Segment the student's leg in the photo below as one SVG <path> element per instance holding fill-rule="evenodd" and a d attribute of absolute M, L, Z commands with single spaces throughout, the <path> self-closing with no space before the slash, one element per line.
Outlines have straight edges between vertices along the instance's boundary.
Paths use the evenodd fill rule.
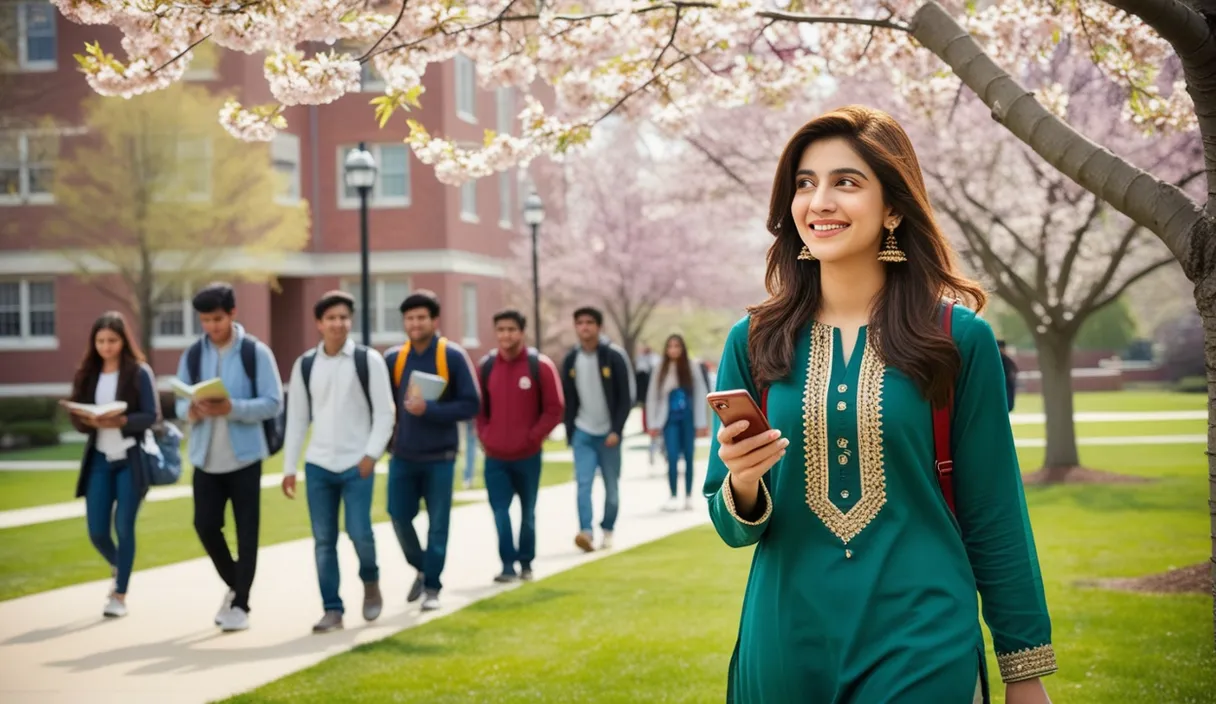
<path fill-rule="evenodd" d="M 599 454 L 597 450 L 597 443 L 602 443 L 604 438 L 598 438 L 580 430 L 575 430 L 572 442 L 574 468 L 577 486 L 577 506 L 580 532 L 589 535 L 592 531 L 593 514 L 592 499 L 592 489 L 595 475 L 599 462 Z"/>
<path fill-rule="evenodd" d="M 445 564 L 453 490 L 454 474 L 454 461 L 442 461 L 420 465 L 426 468 L 425 497 L 428 516 L 428 542 L 426 547 L 424 576 L 426 589 L 437 591 L 442 588 L 440 577 Z"/>
<path fill-rule="evenodd" d="M 262 463 L 258 461 L 226 476 L 229 480 L 237 542 L 238 556 L 236 563 L 235 596 L 232 607 L 243 609 L 247 614 L 250 610 L 249 598 L 256 571 L 259 540 Z"/>
<path fill-rule="evenodd" d="M 111 520 L 116 490 L 114 480 L 109 463 L 102 452 L 93 451 L 89 461 L 89 474 L 86 489 L 86 524 L 90 541 L 112 569 L 117 569 L 118 552 L 112 537 Z"/>
<path fill-rule="evenodd" d="M 412 522 L 419 512 L 422 495 L 422 475 L 415 465 L 393 456 L 390 460 L 388 484 L 388 511 L 400 546 L 408 564 L 421 573 L 424 568 L 422 546 Z"/>
<path fill-rule="evenodd" d="M 668 467 L 668 474 L 670 495 L 673 499 L 677 497 L 678 477 L 678 466 L 680 454 L 682 449 L 681 434 L 681 421 L 668 419 L 663 430 L 664 442 Z"/>
<path fill-rule="evenodd" d="M 485 461 L 484 478 L 490 505 L 494 518 L 498 539 L 498 548 L 504 574 L 514 574 L 517 557 L 509 509 L 514 495 L 509 470 L 511 463 L 489 457 Z"/>
<path fill-rule="evenodd" d="M 605 499 L 603 520 L 600 527 L 606 532 L 612 532 L 619 512 L 619 484 L 621 464 L 622 441 L 614 447 L 607 447 L 602 440 L 598 446 L 599 462 L 605 488 Z"/>
<path fill-rule="evenodd" d="M 520 496 L 521 510 L 521 524 L 520 528 L 518 558 L 522 569 L 531 569 L 536 550 L 536 535 L 535 512 L 542 468 L 542 453 L 513 463 L 512 479 L 515 493 Z"/>
<path fill-rule="evenodd" d="M 338 533 L 338 515 L 342 492 L 342 484 L 340 476 L 324 468 L 309 463 L 305 465 L 306 495 L 311 526 L 315 544 L 314 548 L 318 582 L 324 611 L 345 611 L 339 592 L 340 582 L 340 571 L 337 551 Z"/>
<path fill-rule="evenodd" d="M 359 572 L 360 580 L 366 584 L 379 581 L 379 574 L 374 536 L 371 519 L 371 508 L 374 494 L 375 476 L 373 472 L 365 478 L 360 476 L 357 466 L 342 474 L 342 496 L 346 531 L 355 549 L 360 565 Z"/>
<path fill-rule="evenodd" d="M 223 532 L 226 505 L 229 497 L 225 475 L 214 475 L 206 473 L 202 469 L 194 468 L 192 479 L 194 503 L 194 526 L 201 543 L 212 561 L 219 576 L 232 591 L 236 588 L 236 565 Z"/>
<path fill-rule="evenodd" d="M 114 519 L 117 537 L 116 594 L 126 594 L 130 576 L 132 572 L 136 549 L 135 524 L 142 497 L 137 495 L 132 478 L 132 472 L 129 464 L 116 465 L 113 476 L 116 499 L 116 509 Z"/>

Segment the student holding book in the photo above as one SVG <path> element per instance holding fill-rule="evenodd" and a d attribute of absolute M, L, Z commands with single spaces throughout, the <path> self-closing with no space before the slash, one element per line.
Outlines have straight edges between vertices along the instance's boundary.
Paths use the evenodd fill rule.
<path fill-rule="evenodd" d="M 149 485 L 149 478 L 142 469 L 145 465 L 138 456 L 140 438 L 159 421 L 160 415 L 154 377 L 137 344 L 129 334 L 125 318 L 119 312 L 106 312 L 92 326 L 89 345 L 75 374 L 69 407 L 73 427 L 88 435 L 75 495 L 86 499 L 86 519 L 90 540 L 110 566 L 114 582 L 102 615 L 113 619 L 128 613 L 125 601 L 135 554 L 135 522 L 140 503 Z"/>
<path fill-rule="evenodd" d="M 408 341 L 384 355 L 391 373 L 394 396 L 398 405 L 397 426 L 391 449 L 388 484 L 388 511 L 407 562 L 419 572 L 406 600 L 412 603 L 425 595 L 421 608 L 425 611 L 439 609 L 440 575 L 444 567 L 453 489 L 455 459 L 459 445 L 458 423 L 470 420 L 479 413 L 481 396 L 470 358 L 462 348 L 436 333 L 441 305 L 433 292 L 419 291 L 407 297 L 400 307 Z M 428 541 L 424 552 L 412 523 L 425 499 L 428 515 Z"/>

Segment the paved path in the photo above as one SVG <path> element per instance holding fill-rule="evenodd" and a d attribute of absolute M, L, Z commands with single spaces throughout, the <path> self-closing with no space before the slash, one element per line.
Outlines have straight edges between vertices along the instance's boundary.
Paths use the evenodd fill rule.
<path fill-rule="evenodd" d="M 508 589 L 490 583 L 498 567 L 495 531 L 488 505 L 476 504 L 453 509 L 442 611 L 422 617 L 414 604 L 407 608 L 403 596 L 414 575 L 404 562 L 389 523 L 375 526 L 386 606 L 375 625 L 364 624 L 358 614 L 361 593 L 353 551 L 344 539 L 340 548 L 344 596 L 350 609 L 346 631 L 314 637 L 310 625 L 321 615 L 311 538 L 261 549 L 249 632 L 222 635 L 211 623 L 224 588 L 206 558 L 138 572 L 132 577 L 129 617 L 108 622 L 99 615 L 109 583 L 106 579 L 0 603 L 0 700 L 6 704 L 68 702 L 186 704 L 208 702 L 254 688 L 366 642 L 379 639 Z M 666 479 L 647 479 L 645 462 L 629 461 L 621 485 L 621 513 L 616 532 L 616 551 L 584 555 L 571 542 L 577 527 L 573 483 L 543 488 L 538 499 L 538 579 L 708 521 L 706 510 L 665 514 L 657 509 L 666 497 Z M 425 513 L 417 521 L 418 530 L 425 536 Z M 598 482 L 595 506 L 603 506 Z"/>

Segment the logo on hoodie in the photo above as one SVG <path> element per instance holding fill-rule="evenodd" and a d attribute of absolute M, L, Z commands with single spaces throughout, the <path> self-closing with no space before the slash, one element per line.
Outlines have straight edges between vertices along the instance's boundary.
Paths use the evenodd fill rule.
<path fill-rule="evenodd" d="M 526 391 L 532 388 L 532 382 L 529 376 L 524 376 L 519 378 L 519 388 Z"/>

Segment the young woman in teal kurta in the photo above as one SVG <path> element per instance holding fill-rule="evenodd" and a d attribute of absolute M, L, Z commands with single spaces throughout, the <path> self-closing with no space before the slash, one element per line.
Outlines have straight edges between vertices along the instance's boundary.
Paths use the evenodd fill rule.
<path fill-rule="evenodd" d="M 770 270 L 784 266 L 785 282 L 798 275 L 814 278 L 819 300 L 804 322 L 785 318 L 793 337 L 787 374 L 758 385 L 753 355 L 767 343 L 749 338 L 760 323 L 755 310 L 731 329 L 720 364 L 717 389 L 745 389 L 758 399 L 766 388 L 768 422 L 789 444 L 765 436 L 734 443 L 735 427 L 719 428 L 705 485 L 712 520 L 723 540 L 732 547 L 756 546 L 743 606 L 739 637 L 730 666 L 727 700 L 747 704 L 798 702 L 812 704 L 966 704 L 989 701 L 977 588 L 998 656 L 1010 704 L 1047 702 L 1038 678 L 1055 670 L 1049 620 L 1006 407 L 1003 366 L 991 328 L 968 307 L 953 307 L 954 368 L 952 441 L 957 516 L 947 505 L 936 478 L 932 416 L 923 375 L 898 358 L 869 323 L 853 328 L 831 325 L 833 300 L 846 300 L 849 286 L 865 286 L 866 277 L 852 268 L 842 294 L 832 299 L 832 269 L 871 245 L 847 241 L 866 226 L 865 201 L 854 197 L 866 188 L 865 176 L 883 181 L 888 224 L 909 218 L 917 203 L 901 204 L 890 196 L 892 175 L 879 166 L 840 184 L 808 167 L 845 155 L 810 155 L 813 140 L 843 133 L 840 122 L 860 133 L 878 121 L 889 133 L 894 121 L 878 111 L 850 107 L 811 123 L 791 141 L 775 183 L 798 175 L 792 208 L 811 244 L 793 264 L 782 259 L 787 243 L 777 196 L 770 224 L 779 239 L 770 255 Z M 935 257 L 934 248 L 910 240 L 934 235 L 906 228 L 902 245 L 893 236 L 883 247 L 907 257 L 881 256 L 880 296 L 897 296 L 890 271 L 920 256 Z M 941 332 L 934 317 L 942 308 L 933 295 L 918 330 Z M 888 306 L 872 305 L 869 314 L 892 330 L 901 323 Z M 811 230 L 834 233 L 845 222 L 840 239 L 815 240 Z"/>

